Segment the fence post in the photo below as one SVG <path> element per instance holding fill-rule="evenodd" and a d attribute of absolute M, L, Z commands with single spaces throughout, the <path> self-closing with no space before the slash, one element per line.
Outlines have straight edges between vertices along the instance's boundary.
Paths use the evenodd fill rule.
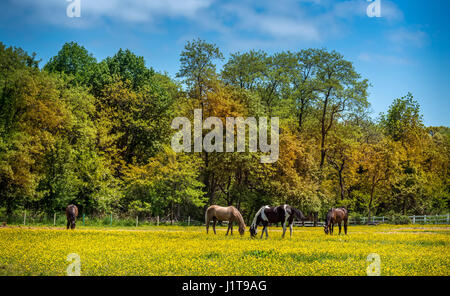
<path fill-rule="evenodd" d="M 56 226 L 56 213 L 54 213 L 54 226 Z"/>
<path fill-rule="evenodd" d="M 190 226 L 190 216 L 188 216 L 188 226 Z"/>
<path fill-rule="evenodd" d="M 138 227 L 138 216 L 136 216 L 136 227 Z"/>
<path fill-rule="evenodd" d="M 424 215 L 424 224 L 426 224 L 426 215 Z"/>
<path fill-rule="evenodd" d="M 385 220 L 385 216 L 383 216 L 382 218 L 382 222 L 384 225 Z"/>
<path fill-rule="evenodd" d="M 447 224 L 449 224 L 450 220 L 450 214 L 447 214 Z"/>
<path fill-rule="evenodd" d="M 415 224 L 415 217 L 417 216 L 413 215 L 413 224 Z"/>
<path fill-rule="evenodd" d="M 26 209 L 24 212 L 24 220 L 23 224 L 26 225 Z"/>
<path fill-rule="evenodd" d="M 159 226 L 159 214 L 157 217 L 157 226 Z"/>

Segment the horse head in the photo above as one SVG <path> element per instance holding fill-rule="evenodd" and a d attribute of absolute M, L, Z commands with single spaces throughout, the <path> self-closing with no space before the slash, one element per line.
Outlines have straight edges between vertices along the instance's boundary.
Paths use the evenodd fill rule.
<path fill-rule="evenodd" d="M 245 234 L 245 225 L 240 225 L 239 228 L 239 232 L 241 236 Z"/>
<path fill-rule="evenodd" d="M 250 228 L 250 233 L 251 237 L 255 237 L 257 233 L 257 226 L 255 225 L 251 225 Z"/>
<path fill-rule="evenodd" d="M 325 234 L 328 234 L 328 226 L 326 223 L 324 226 L 324 230 Z"/>

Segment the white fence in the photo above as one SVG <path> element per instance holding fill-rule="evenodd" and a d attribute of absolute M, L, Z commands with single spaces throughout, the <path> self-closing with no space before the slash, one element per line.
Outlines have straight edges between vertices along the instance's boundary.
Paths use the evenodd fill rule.
<path fill-rule="evenodd" d="M 450 224 L 450 213 L 445 215 L 418 215 L 408 216 L 411 224 Z M 353 219 L 350 215 L 349 224 L 353 225 L 372 224 L 381 224 L 385 223 L 390 224 L 388 223 L 394 224 L 395 221 L 391 221 L 390 217 L 386 216 L 371 216 L 368 224 L 368 217 L 363 217 L 359 219 Z M 308 227 L 314 226 L 314 221 L 305 221 L 304 224 Z M 316 226 L 323 227 L 325 221 L 317 221 Z M 295 221 L 293 226 L 303 226 L 302 222 Z"/>
<path fill-rule="evenodd" d="M 299 227 L 303 227 L 301 226 L 308 227 L 312 227 L 314 226 L 314 222 L 312 221 L 305 221 L 304 223 L 299 221 L 294 221 L 293 225 Z M 324 221 L 317 221 L 316 224 L 317 227 L 323 227 L 325 223 Z"/>
<path fill-rule="evenodd" d="M 408 216 L 411 224 L 450 224 L 450 213 L 445 215 L 416 215 Z M 374 224 L 391 223 L 396 221 L 391 221 L 389 217 L 383 216 L 380 217 L 374 216 L 370 218 L 369 224 Z M 350 218 L 349 224 L 367 224 L 367 217 L 363 217 L 358 221 L 354 219 Z"/>

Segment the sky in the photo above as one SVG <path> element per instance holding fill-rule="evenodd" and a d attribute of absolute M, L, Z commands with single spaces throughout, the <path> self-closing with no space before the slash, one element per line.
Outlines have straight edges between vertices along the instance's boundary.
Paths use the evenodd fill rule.
<path fill-rule="evenodd" d="M 400 0 L 396 1 L 378 0 L 380 4 L 380 17 L 368 17 L 367 7 L 375 3 L 364 0 L 255 0 L 45 0 L 1 0 L 0 5 L 0 41 L 9 46 L 21 47 L 29 53 L 36 52 L 42 66 L 59 51 L 65 42 L 74 41 L 82 45 L 100 61 L 108 56 L 113 56 L 120 48 L 128 49 L 145 58 L 147 66 L 161 72 L 166 72 L 174 79 L 180 65 L 179 56 L 186 42 L 195 38 L 200 38 L 217 45 L 224 54 L 226 60 L 231 53 L 260 49 L 272 53 L 289 50 L 294 51 L 309 48 L 324 48 L 340 52 L 346 60 L 353 62 L 357 72 L 370 81 L 369 98 L 374 119 L 381 112 L 386 112 L 393 100 L 411 92 L 421 106 L 424 124 L 436 126 L 450 126 L 448 111 L 450 107 L 449 89 L 450 51 L 450 22 L 449 17 L 450 1 L 428 0 Z M 80 17 L 68 17 L 67 7 L 74 4 L 79 1 Z M 218 70 L 224 62 L 218 62 Z"/>

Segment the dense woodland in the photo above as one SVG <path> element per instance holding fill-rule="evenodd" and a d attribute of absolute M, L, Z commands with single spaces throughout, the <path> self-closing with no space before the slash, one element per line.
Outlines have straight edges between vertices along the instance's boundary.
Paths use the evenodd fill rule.
<path fill-rule="evenodd" d="M 368 99 L 369 82 L 340 53 L 323 49 L 304 49 L 297 52 L 280 52 L 272 55 L 260 50 L 232 54 L 226 61 L 217 46 L 198 39 L 187 43 L 180 55 L 180 68 L 175 79 L 148 67 L 143 58 L 128 50 L 120 50 L 113 56 L 99 61 L 84 47 L 74 42 L 68 43 L 44 65 L 39 65 L 35 54 L 30 55 L 21 49 L 0 44 L 0 207 L 6 217 L 25 209 L 51 214 L 62 211 L 71 203 L 76 204 L 83 214 L 126 214 L 179 220 L 187 217 L 202 220 L 205 208 L 211 204 L 233 205 L 240 209 L 247 222 L 262 205 L 292 204 L 307 214 L 322 217 L 329 207 L 346 206 L 351 215 L 428 214 L 447 213 L 449 209 L 450 183 L 449 173 L 450 131 L 448 127 L 428 127 L 423 124 L 419 105 L 410 92 L 399 98 L 392 98 L 392 103 L 384 114 L 371 114 Z M 193 110 L 201 108 L 205 117 L 267 117 L 276 116 L 280 118 L 279 160 L 274 163 L 260 163 L 260 153 L 175 153 L 171 148 L 171 121 L 178 116 L 193 117 Z M 221 70 L 215 67 L 218 62 L 224 63 Z"/>

